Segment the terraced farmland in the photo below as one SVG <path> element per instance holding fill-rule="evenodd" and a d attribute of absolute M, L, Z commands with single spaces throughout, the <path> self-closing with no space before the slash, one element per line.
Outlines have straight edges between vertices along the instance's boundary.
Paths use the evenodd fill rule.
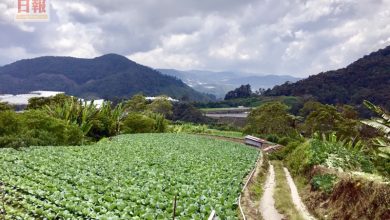
<path fill-rule="evenodd" d="M 35 147 L 19 151 L 8 149 L 0 150 L 0 177 L 4 193 L 6 217 L 14 219 L 58 218 L 63 219 L 168 219 L 173 217 L 173 199 L 177 195 L 177 205 L 176 214 L 179 219 L 205 219 L 214 208 L 222 219 L 237 219 L 237 201 L 244 176 L 253 168 L 258 155 L 258 151 L 241 145 L 222 141 L 182 134 L 138 134 L 119 136 L 110 141 L 106 140 L 92 146 L 74 147 Z"/>

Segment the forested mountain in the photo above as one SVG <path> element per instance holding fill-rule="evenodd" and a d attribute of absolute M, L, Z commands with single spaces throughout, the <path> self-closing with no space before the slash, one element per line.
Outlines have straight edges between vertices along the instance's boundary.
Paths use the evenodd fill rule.
<path fill-rule="evenodd" d="M 276 85 L 281 85 L 287 81 L 294 82 L 300 79 L 298 78 L 286 75 L 261 75 L 253 73 L 225 72 L 202 71 L 198 70 L 182 71 L 171 69 L 157 69 L 161 72 L 167 75 L 174 76 L 184 81 L 188 85 L 198 91 L 215 95 L 219 98 L 223 98 L 226 94 L 228 92 L 240 86 L 241 85 L 250 84 L 253 90 L 258 90 L 256 89 L 262 88 L 266 89 L 274 87 Z"/>
<path fill-rule="evenodd" d="M 122 56 L 114 54 L 110 54 L 92 59 L 84 59 L 69 57 L 42 57 L 18 61 L 0 68 L 0 93 L 12 93 L 10 94 L 24 93 L 36 90 L 48 90 L 63 91 L 69 94 L 87 98 L 103 98 L 107 99 L 128 97 L 140 92 L 152 96 L 164 94 L 178 99 L 182 98 L 201 101 L 210 100 L 209 96 L 200 93 L 194 90 L 177 78 L 170 76 L 164 75 L 157 71 L 148 67 L 138 64 Z"/>
<path fill-rule="evenodd" d="M 314 97 L 319 101 L 324 103 L 335 104 L 341 103 L 345 104 L 361 105 L 364 100 L 369 100 L 374 103 L 381 105 L 390 110 L 390 46 L 367 55 L 346 67 L 338 70 L 325 72 L 311 76 L 307 79 L 301 80 L 295 83 L 286 83 L 280 86 L 276 86 L 271 90 L 266 91 L 265 95 L 274 96 L 285 95 Z"/>

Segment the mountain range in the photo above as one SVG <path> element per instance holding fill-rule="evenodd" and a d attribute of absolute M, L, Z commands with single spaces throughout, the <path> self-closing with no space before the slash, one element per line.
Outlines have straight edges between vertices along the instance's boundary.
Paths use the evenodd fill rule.
<path fill-rule="evenodd" d="M 167 75 L 174 76 L 184 81 L 188 85 L 196 90 L 201 92 L 215 95 L 218 98 L 223 98 L 226 94 L 228 92 L 242 85 L 250 84 L 253 90 L 257 90 L 260 88 L 266 89 L 274 87 L 276 85 L 280 85 L 286 82 L 295 82 L 301 79 L 292 76 L 284 75 L 266 75 L 256 74 L 237 72 L 218 72 L 199 70 L 182 71 L 173 69 L 157 69 L 162 73 Z"/>
<path fill-rule="evenodd" d="M 362 104 L 363 100 L 368 100 L 385 108 L 390 110 L 390 46 L 372 53 L 361 58 L 344 68 L 332 71 L 324 72 L 307 78 L 294 83 L 286 83 L 265 92 L 265 95 L 272 96 L 281 96 L 279 95 L 311 97 L 323 103 L 334 104 L 349 104 L 358 106 Z"/>
<path fill-rule="evenodd" d="M 11 64 L 0 67 L 0 94 L 14 94 L 27 93 L 31 91 L 40 90 L 62 91 L 68 94 L 90 99 L 105 98 L 103 99 L 126 98 L 141 92 L 145 95 L 152 96 L 160 95 L 164 94 L 177 99 L 186 99 L 196 101 L 208 101 L 213 99 L 213 97 L 196 91 L 175 77 L 165 75 L 151 68 L 141 65 L 130 60 L 123 56 L 112 54 L 102 56 L 91 59 L 85 59 L 69 57 L 42 57 L 17 61 Z"/>

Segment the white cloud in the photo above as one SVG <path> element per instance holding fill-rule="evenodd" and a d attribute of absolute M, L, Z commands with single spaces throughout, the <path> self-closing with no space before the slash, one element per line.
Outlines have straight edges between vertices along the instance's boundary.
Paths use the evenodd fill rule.
<path fill-rule="evenodd" d="M 91 57 L 113 52 L 123 54 L 140 63 L 154 67 L 242 71 L 276 74 L 292 74 L 298 76 L 304 76 L 342 67 L 366 54 L 389 45 L 390 41 L 390 0 L 305 0 L 242 0 L 196 0 L 180 1 L 176 0 L 156 1 L 114 0 L 110 1 L 102 0 L 88 1 L 84 0 L 70 1 L 52 0 L 52 21 L 44 24 L 24 23 L 15 23 L 10 17 L 14 8 L 12 0 L 6 0 L 0 4 L 0 27 L 4 30 L 0 39 L 0 51 L 13 50 L 12 59 L 26 58 L 35 54 L 60 55 Z M 0 63 L 10 62 L 11 58 L 3 55 L 0 59 Z"/>

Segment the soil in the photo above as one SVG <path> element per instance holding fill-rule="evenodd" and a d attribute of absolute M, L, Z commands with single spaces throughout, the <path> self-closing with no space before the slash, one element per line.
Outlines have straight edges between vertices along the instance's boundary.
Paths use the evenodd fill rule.
<path fill-rule="evenodd" d="M 276 210 L 275 206 L 275 202 L 273 196 L 274 191 L 275 187 L 275 177 L 274 168 L 272 164 L 270 164 L 269 167 L 269 174 L 267 178 L 266 182 L 264 186 L 264 193 L 261 199 L 260 204 L 260 210 L 264 220 L 265 218 L 266 220 L 270 219 L 275 220 L 279 220 L 283 219 L 283 215 L 282 215 Z"/>

